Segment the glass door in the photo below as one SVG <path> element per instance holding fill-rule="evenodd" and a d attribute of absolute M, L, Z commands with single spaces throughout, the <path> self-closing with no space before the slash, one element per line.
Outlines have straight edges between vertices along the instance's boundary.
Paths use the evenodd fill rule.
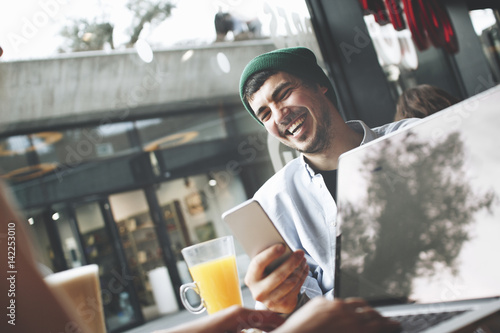
<path fill-rule="evenodd" d="M 109 199 L 112 213 L 117 226 L 127 262 L 133 276 L 133 282 L 136 289 L 143 314 L 146 320 L 149 320 L 159 316 L 159 312 L 153 294 L 153 287 L 149 280 L 150 272 L 159 267 L 165 266 L 154 225 L 146 198 L 142 190 L 137 190 L 110 195 Z"/>
<path fill-rule="evenodd" d="M 25 211 L 27 229 L 34 243 L 35 254 L 39 269 L 44 276 L 55 272 L 67 269 L 64 261 L 57 254 L 58 252 L 59 238 L 56 233 L 52 232 L 51 225 L 53 223 L 49 208 L 39 208 Z"/>
<path fill-rule="evenodd" d="M 156 207 L 155 202 L 150 203 L 144 190 L 136 190 L 110 195 L 109 200 L 114 219 L 116 223 L 128 265 L 134 277 L 133 281 L 137 292 L 144 318 L 149 321 L 163 314 L 178 311 L 177 292 L 178 286 L 171 276 L 176 277 L 176 273 L 165 260 L 164 252 L 158 232 L 158 225 L 163 222 L 153 220 L 151 204 Z M 160 210 L 168 229 L 174 232 L 181 232 L 183 226 L 180 222 L 178 211 L 173 203 L 165 206 Z M 175 248 L 179 250 L 187 244 L 181 234 L 176 234 Z M 157 218 L 161 218 L 156 211 Z M 170 242 L 166 246 L 170 249 Z"/>
<path fill-rule="evenodd" d="M 57 204 L 52 206 L 50 217 L 51 221 L 57 229 L 60 239 L 60 243 L 63 257 L 67 267 L 69 269 L 85 265 L 87 264 L 85 256 L 83 254 L 83 250 L 75 218 L 70 209 L 64 204 Z"/>
<path fill-rule="evenodd" d="M 119 331 L 142 324 L 144 320 L 138 304 L 133 282 L 134 277 L 130 272 L 126 263 L 121 244 L 119 240 L 118 231 L 114 223 L 107 201 L 102 200 L 79 205 L 75 207 L 75 214 L 83 245 L 84 253 L 87 263 L 94 263 L 98 265 L 106 324 L 108 331 L 113 332 Z"/>

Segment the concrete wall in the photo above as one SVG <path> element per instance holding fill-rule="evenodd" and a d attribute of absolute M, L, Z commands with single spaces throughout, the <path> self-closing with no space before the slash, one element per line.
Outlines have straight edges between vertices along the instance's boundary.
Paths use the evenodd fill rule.
<path fill-rule="evenodd" d="M 36 125 L 73 123 L 78 120 L 95 121 L 107 116 L 123 118 L 133 112 L 158 109 L 166 112 L 168 104 L 196 102 L 230 97 L 237 98 L 239 77 L 246 63 L 255 56 L 276 48 L 269 40 L 251 41 L 213 44 L 205 47 L 168 49 L 155 51 L 153 61 L 149 63 L 143 62 L 134 49 L 114 53 L 96 52 L 77 53 L 57 58 L 0 63 L 0 135 L 29 129 Z"/>

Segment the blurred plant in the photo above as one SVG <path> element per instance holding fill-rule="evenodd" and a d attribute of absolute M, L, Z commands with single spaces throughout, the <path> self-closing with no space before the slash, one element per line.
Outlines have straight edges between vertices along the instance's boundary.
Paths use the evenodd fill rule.
<path fill-rule="evenodd" d="M 96 19 L 90 23 L 87 19 L 73 19 L 70 24 L 62 29 L 60 33 L 66 42 L 59 48 L 59 52 L 73 52 L 97 50 L 103 50 L 107 44 L 111 49 L 115 48 L 113 37 L 114 24 L 104 21 L 100 22 Z M 138 40 L 141 33 L 147 24 L 156 25 L 160 23 L 170 16 L 172 10 L 176 6 L 169 0 L 147 0 L 129 0 L 125 7 L 132 12 L 133 17 L 129 31 L 130 39 L 125 45 L 127 47 L 133 47 Z"/>
<path fill-rule="evenodd" d="M 132 24 L 132 29 L 129 42 L 127 43 L 127 47 L 132 47 L 137 41 L 145 25 L 148 24 L 155 25 L 160 23 L 171 15 L 171 10 L 176 7 L 168 0 L 161 0 L 157 1 L 151 0 L 147 1 L 141 0 L 129 0 L 126 6 L 129 10 L 133 12 L 134 18 Z"/>
<path fill-rule="evenodd" d="M 114 49 L 113 36 L 113 25 L 107 22 L 105 23 L 90 22 L 85 19 L 76 19 L 71 26 L 67 26 L 62 29 L 60 33 L 66 40 L 65 44 L 59 48 L 59 52 L 73 52 L 97 50 L 102 50 L 107 42 L 111 49 Z"/>

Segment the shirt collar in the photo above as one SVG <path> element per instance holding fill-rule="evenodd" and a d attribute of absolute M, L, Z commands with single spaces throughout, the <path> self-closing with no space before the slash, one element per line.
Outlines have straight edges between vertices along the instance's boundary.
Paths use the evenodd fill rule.
<path fill-rule="evenodd" d="M 363 138 L 360 144 L 361 145 L 365 144 L 381 136 L 375 132 L 366 125 L 363 121 L 359 120 L 351 120 L 346 122 L 347 125 L 356 132 L 363 135 Z M 314 171 L 307 162 L 303 154 L 300 154 L 301 163 L 304 165 L 307 172 L 310 178 L 314 177 L 315 173 Z"/>
<path fill-rule="evenodd" d="M 365 144 L 371 141 L 380 137 L 380 135 L 375 132 L 366 125 L 363 121 L 357 120 L 353 120 L 345 122 L 347 125 L 356 132 L 360 134 L 363 134 L 363 138 L 360 144 L 361 145 Z"/>

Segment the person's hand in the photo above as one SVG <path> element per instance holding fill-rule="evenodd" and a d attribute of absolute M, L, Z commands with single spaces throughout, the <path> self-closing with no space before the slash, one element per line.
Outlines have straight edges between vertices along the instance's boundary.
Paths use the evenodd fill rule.
<path fill-rule="evenodd" d="M 188 323 L 165 330 L 153 332 L 154 333 L 218 333 L 222 332 L 227 333 L 240 333 L 242 329 L 250 328 L 254 328 L 269 332 L 283 323 L 285 319 L 278 314 L 267 310 L 256 310 L 234 305 L 230 307 Z"/>
<path fill-rule="evenodd" d="M 322 297 L 315 297 L 299 309 L 288 318 L 285 323 L 271 333 L 311 333 L 334 332 L 363 333 L 383 333 L 397 332 L 401 329 L 399 323 L 393 321 L 383 317 L 365 302 L 357 299 L 347 300 L 336 300 L 332 301 Z"/>
<path fill-rule="evenodd" d="M 245 283 L 249 288 L 254 299 L 264 304 L 270 310 L 280 313 L 290 313 L 295 309 L 297 302 L 300 289 L 306 278 L 309 271 L 309 267 L 304 256 L 304 252 L 300 250 L 295 251 L 290 257 L 271 273 L 266 275 L 265 268 L 284 253 L 285 249 L 284 244 L 276 244 L 263 251 L 254 257 L 249 264 L 245 278 Z"/>

